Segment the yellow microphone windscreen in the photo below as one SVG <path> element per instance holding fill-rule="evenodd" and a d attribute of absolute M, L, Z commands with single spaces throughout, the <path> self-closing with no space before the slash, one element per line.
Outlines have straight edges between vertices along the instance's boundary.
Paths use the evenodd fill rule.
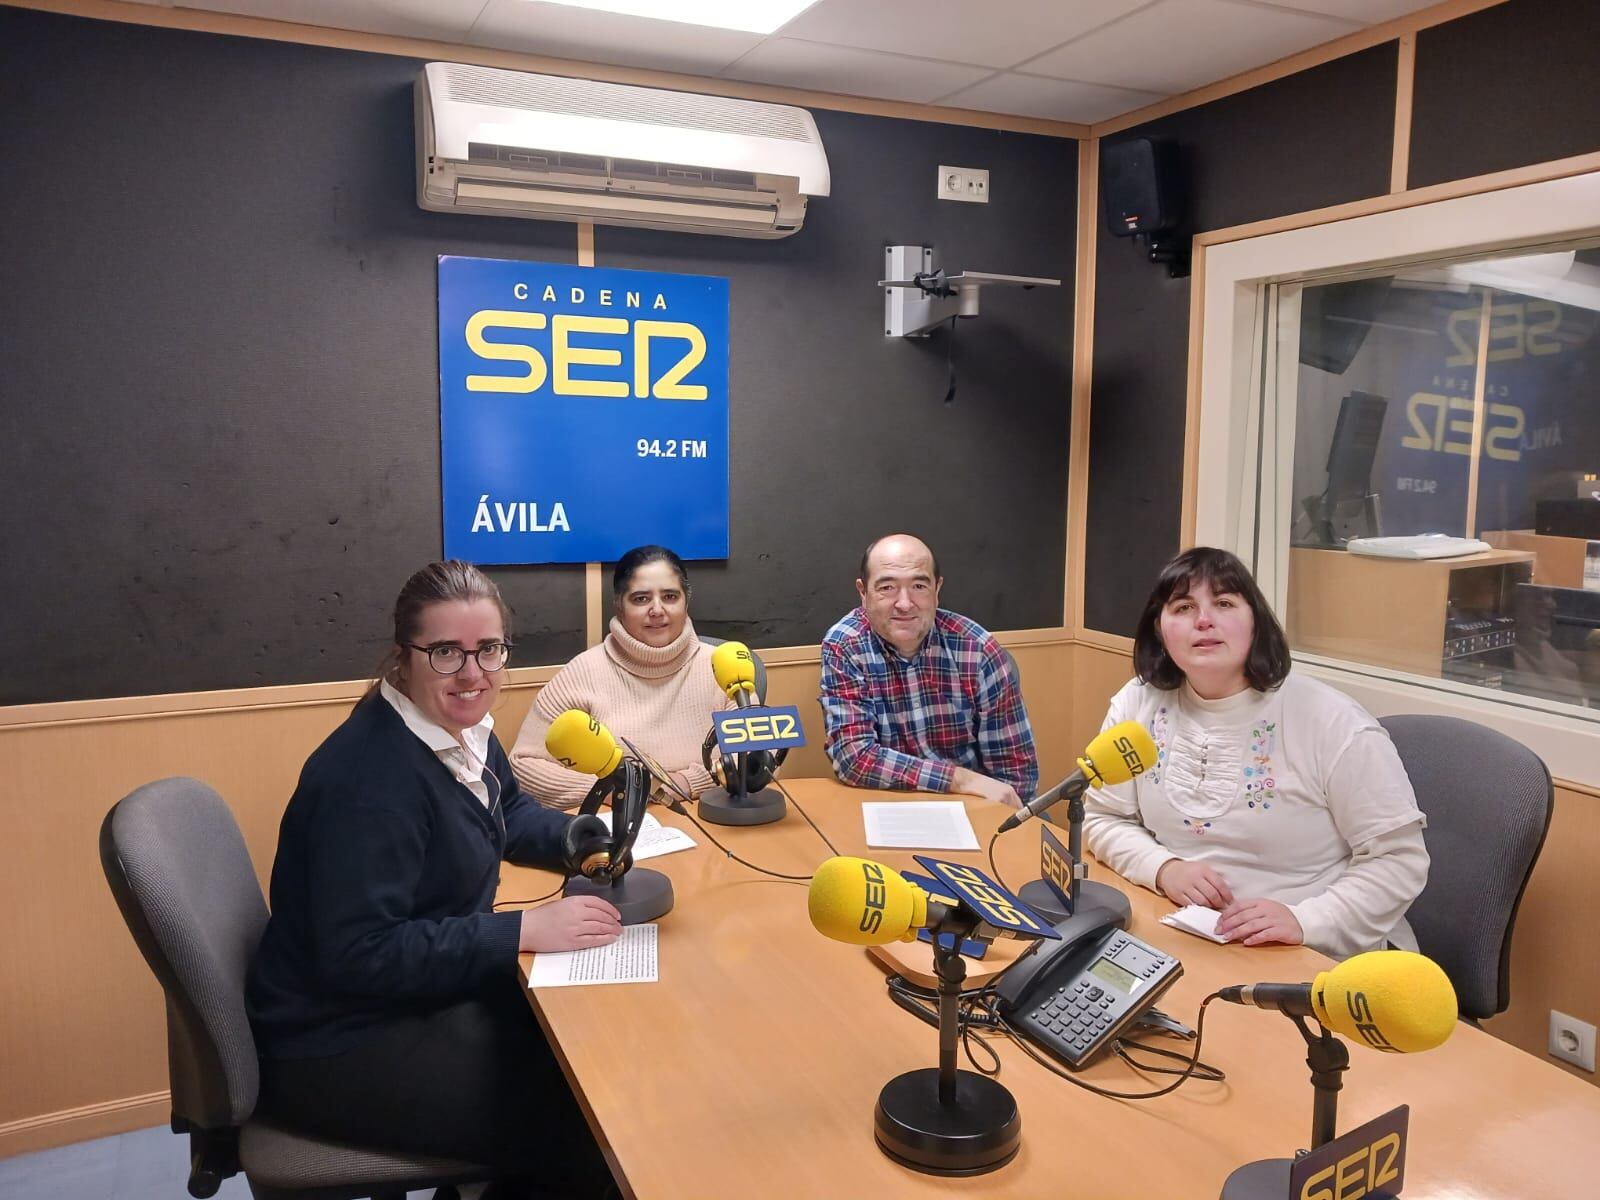
<path fill-rule="evenodd" d="M 809 887 L 808 910 L 813 927 L 830 939 L 856 945 L 884 945 L 897 940 L 913 940 L 927 918 L 927 893 L 905 880 L 890 866 L 856 857 L 841 856 L 828 859 L 816 870 Z"/>
<path fill-rule="evenodd" d="M 1458 1003 L 1452 984 L 1438 964 L 1418 953 L 1386 949 L 1357 955 L 1318 975 L 1311 986 L 1314 1014 L 1328 1030 L 1381 1051 L 1411 1053 L 1433 1049 L 1449 1038 L 1458 1018 Z"/>
<path fill-rule="evenodd" d="M 1105 730 L 1092 740 L 1078 764 L 1095 787 L 1126 782 L 1150 768 L 1156 760 L 1157 748 L 1151 735 L 1139 722 L 1130 720 L 1119 723 Z"/>
<path fill-rule="evenodd" d="M 601 777 L 608 775 L 621 763 L 622 753 L 609 730 L 588 713 L 577 709 L 571 709 L 561 714 L 552 722 L 545 739 L 546 749 L 558 762 L 572 770 Z"/>
<path fill-rule="evenodd" d="M 714 647 L 711 658 L 713 673 L 719 687 L 731 695 L 736 691 L 749 691 L 753 695 L 756 676 L 753 655 L 744 642 L 726 641 Z"/>

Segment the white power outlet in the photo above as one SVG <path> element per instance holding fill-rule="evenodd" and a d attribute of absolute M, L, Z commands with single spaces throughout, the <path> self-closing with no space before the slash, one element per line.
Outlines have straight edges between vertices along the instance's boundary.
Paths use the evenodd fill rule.
<path fill-rule="evenodd" d="M 1548 1053 L 1555 1057 L 1591 1073 L 1595 1071 L 1596 1026 L 1556 1010 L 1551 1010 L 1550 1017 Z"/>
<path fill-rule="evenodd" d="M 938 167 L 937 198 L 972 203 L 987 203 L 989 196 L 989 172 L 985 169 L 942 165 Z"/>

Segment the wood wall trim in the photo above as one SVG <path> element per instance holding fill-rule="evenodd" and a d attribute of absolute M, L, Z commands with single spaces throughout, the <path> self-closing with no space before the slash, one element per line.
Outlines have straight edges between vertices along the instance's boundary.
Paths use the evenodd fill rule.
<path fill-rule="evenodd" d="M 1078 644 L 1132 656 L 1134 645 L 1133 638 L 1092 630 L 1086 629 L 1075 632 L 1073 640 Z"/>
<path fill-rule="evenodd" d="M 1356 32 L 1265 65 L 1095 124 L 1089 129 L 1090 136 L 1100 138 L 1190 108 L 1242 92 L 1319 65 L 1417 32 L 1505 2 L 1501 0 L 1446 0 L 1441 3 Z"/>
<path fill-rule="evenodd" d="M 1087 137 L 1090 128 L 1082 124 L 957 108 L 823 92 L 559 58 L 431 40 L 377 34 L 153 4 L 126 3 L 121 0 L 0 0 L 3 5 L 94 19 L 376 53 L 427 60 L 441 60 L 634 85 L 664 88 L 804 107 L 1074 139 Z"/>
<path fill-rule="evenodd" d="M 1095 283 L 1099 221 L 1098 180 L 1099 140 L 1093 139 L 1079 142 L 1073 363 L 1069 440 L 1066 576 L 1063 600 L 1063 625 L 1075 633 L 1083 628 L 1085 552 L 1087 521 L 1090 430 L 1091 425 Z"/>
<path fill-rule="evenodd" d="M 352 704 L 364 694 L 371 680 L 354 680 L 158 695 L 68 701 L 0 707 L 0 731 L 113 721 L 148 719 L 212 712 L 227 712 Z M 994 632 L 997 640 L 1008 648 L 1072 643 L 1073 637 L 1066 628 L 1045 627 Z M 767 666 L 820 664 L 820 644 L 757 649 Z M 564 664 L 508 668 L 505 690 L 511 691 L 544 685 Z"/>
<path fill-rule="evenodd" d="M 212 712 L 228 712 L 352 704 L 364 694 L 371 680 L 354 680 L 171 694 L 65 701 L 0 707 L 0 732 L 29 728 L 157 718 Z M 509 668 L 504 690 L 511 691 L 544 685 L 560 670 L 558 665 Z"/>
<path fill-rule="evenodd" d="M 1369 198 L 1323 208 L 1200 233 L 1194 239 L 1195 246 L 1211 246 L 1364 216 L 1600 171 L 1600 151 L 1576 156 Z"/>
<path fill-rule="evenodd" d="M 1408 32 L 1399 39 L 1390 188 L 1391 193 L 1403 192 L 1407 189 L 1412 122 L 1416 55 L 1416 32 Z"/>
<path fill-rule="evenodd" d="M 1180 551 L 1193 545 L 1195 537 L 1197 484 L 1200 435 L 1201 361 L 1203 342 L 1206 252 L 1206 246 L 1198 241 L 1191 247 L 1191 261 L 1185 418 L 1183 462 L 1183 480 L 1180 522 Z"/>
<path fill-rule="evenodd" d="M 42 1114 L 0 1124 L 0 1160 L 16 1155 L 80 1142 L 166 1123 L 170 1112 L 170 1092 L 162 1091 L 121 1098 L 61 1111 Z"/>

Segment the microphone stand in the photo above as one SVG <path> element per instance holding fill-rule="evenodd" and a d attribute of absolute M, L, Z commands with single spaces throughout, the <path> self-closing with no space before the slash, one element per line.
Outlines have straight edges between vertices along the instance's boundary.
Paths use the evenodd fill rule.
<path fill-rule="evenodd" d="M 1043 877 L 1026 884 L 1018 892 L 1018 897 L 1029 907 L 1056 926 L 1069 917 L 1075 918 L 1093 911 L 1104 915 L 1104 922 L 1097 916 L 1095 924 L 1108 924 L 1120 929 L 1126 929 L 1131 918 L 1131 903 L 1127 896 L 1112 886 L 1087 879 L 1082 846 L 1083 819 L 1085 815 L 1084 788 L 1069 796 L 1067 807 L 1068 831 L 1068 852 L 1071 859 L 1071 874 L 1067 905 L 1063 905 L 1055 889 Z"/>
<path fill-rule="evenodd" d="M 700 818 L 710 823 L 728 826 L 748 826 L 777 822 L 786 816 L 786 804 L 783 794 L 775 789 L 764 789 L 753 793 L 748 790 L 749 765 L 747 752 L 730 756 L 735 769 L 727 780 L 728 787 L 715 787 L 701 793 L 698 801 Z"/>
<path fill-rule="evenodd" d="M 1012 1093 L 994 1078 L 956 1068 L 959 1033 L 958 1007 L 967 966 L 957 950 L 963 937 L 973 932 L 969 922 L 964 929 L 956 930 L 950 949 L 942 946 L 940 930 L 934 933 L 933 954 L 938 990 L 939 1067 L 909 1071 L 894 1078 L 882 1088 L 875 1111 L 875 1138 L 885 1154 L 901 1164 L 924 1173 L 951 1176 L 972 1176 L 997 1169 L 1013 1159 L 1020 1147 L 1020 1115 Z"/>
<path fill-rule="evenodd" d="M 1313 1151 L 1333 1140 L 1337 1134 L 1337 1103 L 1343 1075 L 1349 1065 L 1348 1047 L 1324 1027 L 1318 1024 L 1314 1035 L 1302 1016 L 1291 1015 L 1307 1045 L 1307 1062 L 1314 1091 L 1311 1144 L 1308 1151 L 1298 1152 L 1297 1156 Z M 1229 1174 L 1221 1193 L 1221 1200 L 1283 1200 L 1289 1193 L 1292 1159 L 1264 1159 L 1245 1164 Z"/>
<path fill-rule="evenodd" d="M 612 862 L 629 855 L 629 867 L 611 878 L 592 879 L 581 874 L 570 877 L 563 888 L 563 896 L 586 895 L 597 896 L 611 903 L 618 909 L 623 925 L 641 924 L 658 919 L 673 909 L 674 895 L 670 878 L 658 871 L 633 866 L 630 852 L 642 824 L 649 793 L 649 772 L 642 763 L 632 758 L 625 758 L 619 771 L 596 783 L 583 805 L 583 811 L 594 812 L 608 797 L 612 808 L 612 836 L 610 851 Z"/>

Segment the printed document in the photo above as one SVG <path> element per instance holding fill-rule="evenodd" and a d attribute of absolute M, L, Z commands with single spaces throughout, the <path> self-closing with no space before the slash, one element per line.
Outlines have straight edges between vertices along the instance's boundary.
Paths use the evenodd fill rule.
<path fill-rule="evenodd" d="M 646 813 L 632 848 L 634 862 L 693 848 L 697 845 L 692 837 L 681 829 L 663 825 L 655 816 Z M 598 814 L 610 829 L 612 815 L 609 810 Z"/>
<path fill-rule="evenodd" d="M 901 801 L 897 802 L 863 802 L 862 807 L 867 844 L 871 847 L 889 848 L 952 850 L 979 850 L 978 840 L 961 801 Z"/>
<path fill-rule="evenodd" d="M 658 981 L 657 935 L 658 927 L 652 923 L 624 927 L 621 938 L 609 945 L 569 951 L 536 953 L 529 974 L 529 988 L 623 983 L 654 982 Z"/>

